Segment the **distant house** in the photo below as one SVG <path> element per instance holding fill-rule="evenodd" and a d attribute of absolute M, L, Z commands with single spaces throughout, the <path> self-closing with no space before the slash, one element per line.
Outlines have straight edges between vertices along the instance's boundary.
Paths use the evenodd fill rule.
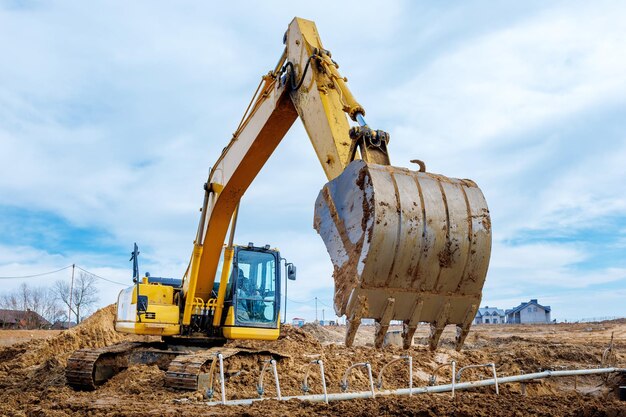
<path fill-rule="evenodd" d="M 474 324 L 501 324 L 505 323 L 505 310 L 493 307 L 486 306 L 482 308 L 479 308 L 476 315 L 474 320 Z"/>
<path fill-rule="evenodd" d="M 550 323 L 551 321 L 550 315 L 551 311 L 551 306 L 543 306 L 539 304 L 537 299 L 532 299 L 528 302 L 524 302 L 515 308 L 506 311 L 507 323 L 519 324 L 530 323 Z"/>
<path fill-rule="evenodd" d="M 297 317 L 292 319 L 292 325 L 296 327 L 302 327 L 305 323 L 305 319 L 303 318 L 297 318 Z"/>
<path fill-rule="evenodd" d="M 22 310 L 0 309 L 0 328 L 11 329 L 27 329 L 46 328 L 50 326 L 49 322 L 36 312 L 29 310 Z"/>
<path fill-rule="evenodd" d="M 52 323 L 51 329 L 56 330 L 62 330 L 67 329 L 71 327 L 75 327 L 76 326 L 76 322 L 60 321 L 56 321 L 53 325 Z"/>

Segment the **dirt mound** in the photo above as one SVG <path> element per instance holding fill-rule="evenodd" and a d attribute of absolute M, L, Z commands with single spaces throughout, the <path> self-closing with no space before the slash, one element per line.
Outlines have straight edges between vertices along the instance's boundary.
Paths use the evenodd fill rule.
<path fill-rule="evenodd" d="M 115 305 L 110 305 L 99 310 L 77 326 L 51 338 L 31 341 L 12 346 L 6 347 L 0 350 L 0 388 L 22 389 L 38 386 L 63 385 L 65 381 L 63 374 L 68 357 L 76 350 L 89 347 L 97 348 L 109 345 L 125 339 L 124 335 L 115 331 L 114 327 Z"/>
<path fill-rule="evenodd" d="M 306 323 L 301 329 L 305 332 L 310 334 L 314 337 L 320 342 L 324 344 L 331 343 L 339 343 L 343 342 L 344 336 L 342 331 L 337 330 L 333 331 L 332 328 L 322 326 L 318 324 L 314 323 Z"/>
<path fill-rule="evenodd" d="M 459 393 L 453 400 L 449 394 L 418 395 L 413 397 L 390 397 L 323 404 L 311 404 L 301 401 L 278 402 L 273 400 L 244 407 L 218 407 L 207 409 L 202 393 L 172 390 L 165 386 L 165 372 L 154 366 L 132 366 L 116 375 L 94 392 L 77 392 L 66 386 L 63 372 L 68 356 L 76 349 L 89 346 L 98 347 L 124 340 L 136 340 L 113 331 L 113 309 L 110 305 L 79 326 L 54 337 L 0 348 L 0 415 L 38 416 L 125 415 L 141 416 L 193 414 L 240 415 L 261 416 L 361 414 L 365 416 L 384 415 L 582 415 L 615 416 L 626 415 L 626 410 L 617 399 L 616 386 L 626 384 L 626 376 L 613 376 L 604 384 L 600 376 L 572 378 L 552 378 L 527 384 L 524 397 L 519 384 L 500 385 L 500 396 L 496 396 L 492 386 Z M 234 356 L 224 359 L 226 395 L 229 400 L 258 397 L 257 386 L 262 367 L 272 355 L 281 357 L 277 364 L 282 395 L 301 395 L 303 381 L 308 367 L 310 394 L 321 394 L 319 367 L 310 364 L 315 359 L 323 359 L 328 393 L 340 392 L 340 382 L 347 368 L 356 363 L 367 362 L 371 364 L 374 380 L 385 365 L 406 354 L 413 356 L 414 387 L 427 385 L 431 375 L 440 365 L 456 361 L 457 367 L 495 362 L 499 376 L 535 372 L 543 369 L 590 368 L 597 366 L 612 332 L 616 334 L 615 345 L 619 347 L 626 330 L 623 324 L 606 325 L 606 330 L 591 333 L 578 323 L 565 326 L 502 326 L 480 327 L 469 336 L 466 348 L 459 352 L 445 342 L 435 353 L 419 344 L 406 351 L 391 345 L 379 351 L 370 346 L 345 347 L 342 343 L 344 327 L 326 327 L 310 325 L 299 328 L 284 325 L 277 341 L 230 341 L 226 346 L 251 348 L 270 352 Z M 399 361 L 384 369 L 384 389 L 402 388 L 408 386 L 408 370 L 406 361 Z M 364 368 L 355 368 L 348 377 L 349 391 L 369 390 L 369 381 Z M 487 368 L 464 370 L 463 381 L 478 380 L 491 377 Z M 273 374 L 268 370 L 264 377 L 264 397 L 276 396 Z M 451 367 L 447 366 L 438 371 L 437 384 L 448 384 L 452 377 Z M 373 326 L 361 326 L 363 340 L 372 340 Z M 416 340 L 421 340 L 429 331 L 428 326 L 419 327 Z M 618 364 L 623 365 L 626 359 L 622 348 L 616 352 Z M 443 336 L 452 339 L 455 331 L 452 327 Z M 219 386 L 215 386 L 214 400 L 220 397 Z"/>
<path fill-rule="evenodd" d="M 133 365 L 113 377 L 108 381 L 99 389 L 104 393 L 117 394 L 121 393 L 125 395 L 141 395 L 143 396 L 151 394 L 160 389 L 164 386 L 164 381 L 165 373 L 159 369 L 156 365 L 149 366 L 145 365 Z"/>

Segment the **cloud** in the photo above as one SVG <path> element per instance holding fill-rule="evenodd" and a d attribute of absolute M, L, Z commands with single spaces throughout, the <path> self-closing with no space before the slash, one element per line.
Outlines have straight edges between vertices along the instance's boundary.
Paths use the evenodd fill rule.
<path fill-rule="evenodd" d="M 136 240 L 142 249 L 142 268 L 162 276 L 180 276 L 190 255 L 207 171 L 228 141 L 260 77 L 273 66 L 282 51 L 282 34 L 294 14 L 306 11 L 317 23 L 325 46 L 331 50 L 372 125 L 390 131 L 392 163 L 405 166 L 413 157 L 425 160 L 430 171 L 475 179 L 485 192 L 493 217 L 494 251 L 484 299 L 506 300 L 515 305 L 528 298 L 565 291 L 586 291 L 608 298 L 604 285 L 623 291 L 626 262 L 618 253 L 624 240 L 626 199 L 620 191 L 626 179 L 626 123 L 623 119 L 626 90 L 623 78 L 626 68 L 624 6 L 608 3 L 567 5 L 558 3 L 422 5 L 399 1 L 380 6 L 375 2 L 323 3 L 314 10 L 296 10 L 290 2 L 222 6 L 184 1 L 174 6 L 167 3 L 39 3 L 30 7 L 0 7 L 0 37 L 11 40 L 0 45 L 0 53 L 10 65 L 0 66 L 0 204 L 19 214 L 0 220 L 0 230 L 15 231 L 0 238 L 0 274 L 11 275 L 49 270 L 75 262 L 115 280 L 128 281 L 127 253 Z M 331 265 L 321 240 L 312 229 L 313 203 L 325 180 L 303 127 L 297 121 L 243 199 L 236 239 L 280 247 L 283 255 L 298 266 L 298 281 L 289 285 L 294 300 L 309 301 L 317 296 L 329 303 L 332 295 Z M 311 304 L 303 304 L 293 311 L 311 319 Z M 111 302 L 117 290 L 101 283 Z M 626 314 L 623 306 L 614 305 L 616 313 Z M 566 295 L 553 305 L 567 305 Z M 32 224 L 48 223 L 36 231 Z"/>

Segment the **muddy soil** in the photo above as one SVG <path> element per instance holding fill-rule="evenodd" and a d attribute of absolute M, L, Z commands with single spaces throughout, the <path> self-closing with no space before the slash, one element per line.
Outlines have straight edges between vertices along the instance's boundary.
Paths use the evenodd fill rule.
<path fill-rule="evenodd" d="M 614 375 L 606 380 L 599 376 L 554 378 L 527 385 L 524 396 L 519 384 L 502 385 L 498 397 L 492 386 L 459 393 L 453 398 L 447 393 L 334 402 L 328 405 L 293 400 L 286 402 L 271 400 L 247 406 L 208 406 L 202 393 L 177 391 L 164 387 L 164 372 L 155 366 L 134 366 L 120 373 L 93 392 L 76 392 L 65 385 L 64 369 L 67 359 L 74 350 L 85 347 L 100 347 L 126 340 L 141 340 L 116 333 L 113 328 L 113 306 L 99 311 L 79 326 L 51 337 L 0 347 L 0 416 L 127 416 L 232 415 L 262 416 L 359 414 L 365 416 L 392 415 L 518 416 L 529 415 L 552 416 L 626 416 L 626 402 L 618 401 L 617 386 L 626 384 L 626 376 Z M 551 369 L 597 368 L 612 333 L 614 333 L 617 364 L 624 367 L 626 362 L 626 320 L 596 323 L 531 326 L 474 326 L 462 351 L 457 353 L 452 347 L 453 329 L 444 333 L 442 346 L 433 353 L 423 344 L 429 329 L 420 327 L 415 339 L 417 344 L 408 350 L 414 361 L 414 386 L 427 385 L 431 374 L 440 364 L 455 360 L 459 366 L 495 362 L 500 376 Z M 340 344 L 345 328 L 308 325 L 301 329 L 285 326 L 280 339 L 273 342 L 246 341 L 230 342 L 228 345 L 269 349 L 287 355 L 278 364 L 282 395 L 300 395 L 307 363 L 316 358 L 324 359 L 325 374 L 329 392 L 340 392 L 340 381 L 346 368 L 353 363 L 370 362 L 375 378 L 385 363 L 408 352 L 393 346 L 378 351 L 372 347 L 373 329 L 363 326 L 357 338 L 358 346 L 347 348 Z M 226 359 L 226 394 L 229 399 L 259 397 L 256 388 L 264 356 L 255 355 Z M 403 388 L 408 385 L 408 369 L 401 361 L 386 369 L 384 376 L 384 389 Z M 349 390 L 367 390 L 368 378 L 356 368 L 349 378 Z M 321 393 L 319 369 L 313 368 L 309 378 L 310 394 Z M 485 370 L 474 370 L 463 375 L 463 380 L 489 378 Z M 265 397 L 276 395 L 270 374 L 265 377 Z M 448 368 L 439 373 L 438 384 L 448 383 L 452 375 Z"/>

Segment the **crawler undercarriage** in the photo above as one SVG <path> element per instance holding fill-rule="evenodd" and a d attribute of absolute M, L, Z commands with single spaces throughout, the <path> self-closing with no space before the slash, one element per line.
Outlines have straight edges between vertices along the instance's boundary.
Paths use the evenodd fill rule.
<path fill-rule="evenodd" d="M 268 350 L 258 350 L 246 348 L 218 346 L 206 347 L 187 345 L 174 344 L 163 342 L 124 342 L 107 347 L 96 349 L 82 349 L 77 351 L 69 358 L 65 374 L 68 384 L 76 389 L 85 390 L 93 390 L 104 383 L 116 374 L 133 365 L 143 364 L 148 365 L 156 365 L 162 370 L 166 371 L 165 384 L 168 388 L 187 390 L 199 390 L 204 391 L 212 388 L 213 380 L 214 362 L 218 360 L 218 353 L 223 360 L 236 355 L 257 355 L 275 359 L 280 359 L 287 356 Z"/>

